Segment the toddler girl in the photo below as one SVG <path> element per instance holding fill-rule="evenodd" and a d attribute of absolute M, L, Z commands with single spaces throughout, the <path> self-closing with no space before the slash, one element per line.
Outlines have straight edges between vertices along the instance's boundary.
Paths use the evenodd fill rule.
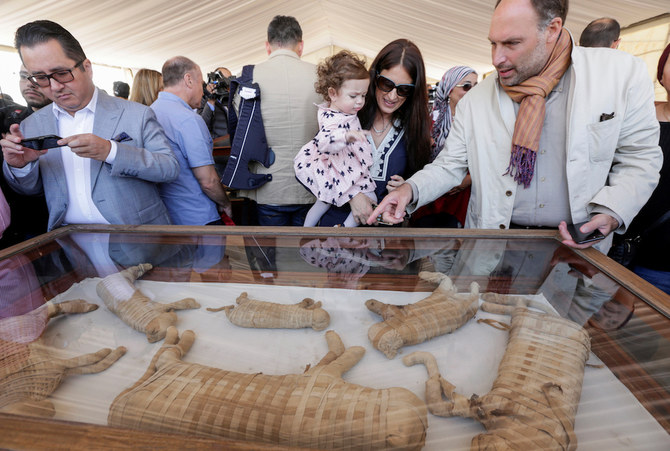
<path fill-rule="evenodd" d="M 318 106 L 319 133 L 302 148 L 294 160 L 294 167 L 297 179 L 317 197 L 317 201 L 307 214 L 304 226 L 308 227 L 315 226 L 331 205 L 342 206 L 359 193 L 364 193 L 376 203 L 375 184 L 370 175 L 370 167 L 372 163 L 372 148 L 367 139 L 369 132 L 362 130 L 357 113 L 364 105 L 370 77 L 362 60 L 349 51 L 342 51 L 327 59 L 317 67 L 318 80 L 315 86 L 317 93 L 321 94 L 326 102 Z M 346 227 L 355 227 L 357 223 L 351 213 L 342 224 Z"/>

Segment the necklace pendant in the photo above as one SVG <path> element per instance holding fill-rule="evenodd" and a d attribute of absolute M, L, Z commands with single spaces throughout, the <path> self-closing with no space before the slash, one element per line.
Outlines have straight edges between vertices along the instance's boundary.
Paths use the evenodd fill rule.
<path fill-rule="evenodd" d="M 374 122 L 372 125 L 373 131 L 377 133 L 377 134 L 381 134 L 382 133 L 387 129 L 390 124 L 390 122 L 389 122 L 380 130 L 379 130 L 374 126 Z"/>

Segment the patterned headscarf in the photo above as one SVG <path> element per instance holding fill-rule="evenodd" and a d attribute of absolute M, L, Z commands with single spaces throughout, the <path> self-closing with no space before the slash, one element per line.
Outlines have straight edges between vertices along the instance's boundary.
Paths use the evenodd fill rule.
<path fill-rule="evenodd" d="M 456 66 L 446 71 L 436 88 L 432 114 L 433 121 L 431 133 L 434 142 L 431 151 L 431 156 L 430 161 L 432 162 L 442 148 L 451 128 L 453 119 L 449 105 L 449 95 L 453 89 L 463 78 L 471 73 L 476 73 L 474 69 L 466 66 Z"/>

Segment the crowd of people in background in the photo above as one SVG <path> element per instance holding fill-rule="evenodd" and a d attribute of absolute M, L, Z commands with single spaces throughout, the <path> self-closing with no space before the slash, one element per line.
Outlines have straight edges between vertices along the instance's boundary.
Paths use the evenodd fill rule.
<path fill-rule="evenodd" d="M 566 28 L 567 0 L 498 0 L 488 34 L 496 73 L 481 80 L 473 68 L 459 65 L 448 70 L 437 84 L 431 107 L 421 49 L 409 39 L 397 39 L 384 46 L 369 64 L 345 49 L 316 66 L 301 59 L 304 45 L 299 21 L 289 16 L 276 16 L 268 26 L 266 47 L 269 58 L 253 67 L 252 78 L 263 94 L 259 115 L 275 160 L 269 167 L 252 161 L 250 171 L 273 176 L 271 181 L 255 189 L 237 190 L 234 195 L 254 202 L 254 226 L 381 226 L 557 229 L 565 245 L 581 249 L 595 243 L 578 243 L 568 231 L 568 223 L 581 223 L 581 233 L 601 232 L 605 238 L 594 245 L 603 252 L 613 249 L 634 241 L 640 249 L 629 267 L 670 294 L 670 265 L 664 251 L 670 251 L 670 102 L 654 103 L 653 84 L 642 61 L 616 48 L 620 42 L 618 21 L 610 18 L 596 19 L 582 32 L 579 46 Z M 221 225 L 233 212 L 226 186 L 221 184 L 212 153 L 214 141 L 229 145 L 229 108 L 238 109 L 245 96 L 238 91 L 222 95 L 216 88 L 234 75 L 219 66 L 205 83 L 200 66 L 182 55 L 167 59 L 161 71 L 139 69 L 131 85 L 115 83 L 113 98 L 93 84 L 91 64 L 74 35 L 53 21 L 38 20 L 18 28 L 15 43 L 23 63 L 20 84 L 29 109 L 2 133 L 3 168 L 0 225 L 12 239 L 0 243 L 6 246 L 69 223 Z M 659 60 L 657 79 L 670 96 L 670 44 Z M 22 139 L 49 135 L 64 152 L 23 146 Z"/>

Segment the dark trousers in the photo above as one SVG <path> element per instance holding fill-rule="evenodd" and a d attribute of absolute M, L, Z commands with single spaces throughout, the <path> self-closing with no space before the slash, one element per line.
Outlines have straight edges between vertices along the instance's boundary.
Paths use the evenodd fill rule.
<path fill-rule="evenodd" d="M 275 205 L 257 204 L 258 224 L 261 226 L 303 226 L 307 212 L 311 209 L 311 204 L 283 205 L 279 206 Z"/>

